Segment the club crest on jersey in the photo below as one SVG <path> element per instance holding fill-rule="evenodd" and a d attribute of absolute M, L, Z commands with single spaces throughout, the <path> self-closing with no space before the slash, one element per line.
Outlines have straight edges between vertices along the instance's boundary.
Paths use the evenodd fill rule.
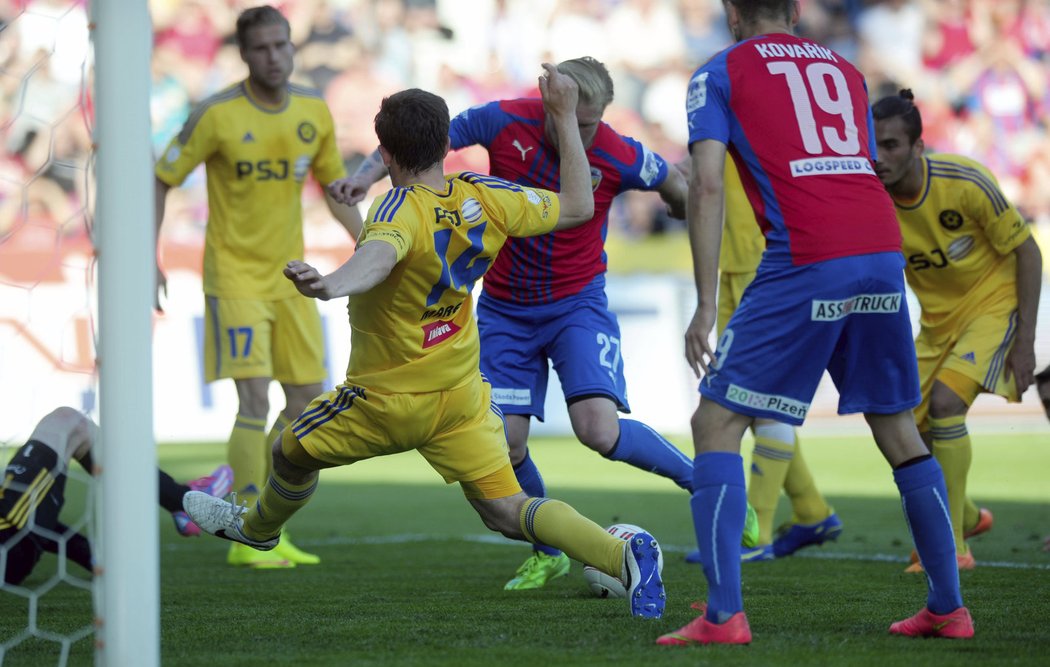
<path fill-rule="evenodd" d="M 686 107 L 688 114 L 706 105 L 707 88 L 706 83 L 709 73 L 707 72 L 700 72 L 690 82 L 688 87 Z"/>
<path fill-rule="evenodd" d="M 453 322 L 445 320 L 440 320 L 427 324 L 422 327 L 423 337 L 422 348 L 426 349 L 438 344 L 449 338 L 459 331 L 462 328 Z"/>
<path fill-rule="evenodd" d="M 591 166 L 590 170 L 592 186 L 592 191 L 597 191 L 601 183 L 602 179 L 602 172 L 597 168 Z"/>
<path fill-rule="evenodd" d="M 958 230 L 963 224 L 963 216 L 957 211 L 949 209 L 942 211 L 939 215 L 939 221 L 942 227 L 950 231 Z"/>
<path fill-rule="evenodd" d="M 469 223 L 473 223 L 478 221 L 482 218 L 483 210 L 479 202 L 473 198 L 467 198 L 462 204 L 460 208 L 461 215 L 463 220 Z"/>
<path fill-rule="evenodd" d="M 303 142 L 308 144 L 313 142 L 317 136 L 317 130 L 315 126 L 308 121 L 302 121 L 297 128 L 297 133 L 299 137 Z"/>

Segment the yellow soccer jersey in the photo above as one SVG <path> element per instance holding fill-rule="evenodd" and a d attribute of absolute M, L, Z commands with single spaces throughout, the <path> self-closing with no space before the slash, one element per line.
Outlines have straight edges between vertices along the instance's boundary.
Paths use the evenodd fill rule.
<path fill-rule="evenodd" d="M 720 271 L 727 273 L 753 273 L 757 270 L 765 245 L 765 239 L 758 224 L 752 207 L 746 195 L 734 161 L 727 158 L 724 178 L 725 200 L 725 218 L 719 263 Z"/>
<path fill-rule="evenodd" d="M 206 164 L 209 213 L 204 257 L 203 278 L 205 295 L 230 298 L 277 299 L 297 294 L 293 284 L 282 276 L 281 268 L 290 260 L 303 258 L 301 190 L 309 170 L 323 186 L 346 175 L 335 141 L 333 120 L 326 104 L 317 92 L 290 84 L 285 105 L 279 109 L 270 109 L 254 99 L 245 80 L 207 99 L 192 114 L 179 134 L 173 139 L 155 169 L 156 176 L 169 185 L 178 186 L 201 161 Z"/>
<path fill-rule="evenodd" d="M 924 188 L 919 198 L 912 202 L 895 201 L 897 215 L 902 227 L 903 251 L 907 260 L 906 276 L 921 305 L 921 325 L 946 334 L 967 323 L 989 303 L 1016 303 L 1016 258 L 1012 251 L 1030 236 L 1029 226 L 1001 192 L 996 180 L 986 168 L 965 157 L 947 154 L 934 154 L 923 158 Z"/>
<path fill-rule="evenodd" d="M 447 178 L 447 190 L 440 193 L 420 184 L 393 189 L 373 203 L 358 244 L 383 241 L 396 248 L 398 262 L 388 278 L 369 292 L 349 298 L 349 314 L 352 333 L 351 353 L 346 382 L 385 393 L 421 393 L 451 389 L 479 371 L 479 343 L 471 289 L 490 267 L 508 236 L 538 236 L 552 231 L 561 212 L 557 194 L 545 190 L 523 187 L 498 178 L 465 172 Z"/>

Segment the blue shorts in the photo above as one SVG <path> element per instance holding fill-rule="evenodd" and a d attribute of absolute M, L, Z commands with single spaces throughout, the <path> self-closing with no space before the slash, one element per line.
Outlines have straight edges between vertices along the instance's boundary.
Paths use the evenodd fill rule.
<path fill-rule="evenodd" d="M 914 408 L 921 401 L 917 364 L 904 288 L 903 259 L 899 253 L 879 253 L 830 260 L 801 266 L 761 266 L 717 343 L 711 372 L 700 381 L 700 394 L 734 412 L 802 425 L 824 370 L 829 372 L 840 394 L 838 414 L 857 413 L 893 414 Z"/>
<path fill-rule="evenodd" d="M 525 306 L 493 298 L 483 292 L 478 302 L 478 321 L 481 350 L 481 371 L 492 384 L 492 400 L 505 414 L 534 415 L 542 422 L 548 379 L 549 360 L 558 376 L 567 402 L 591 396 L 605 396 L 614 401 L 621 412 L 629 412 L 621 354 L 619 324 L 609 309 L 604 289 L 598 285 L 586 287 L 581 293 L 547 304 Z"/>

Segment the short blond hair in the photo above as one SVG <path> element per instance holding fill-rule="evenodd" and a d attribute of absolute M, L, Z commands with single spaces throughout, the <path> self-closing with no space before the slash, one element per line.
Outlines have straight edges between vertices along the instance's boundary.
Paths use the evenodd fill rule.
<path fill-rule="evenodd" d="M 577 83 L 579 90 L 579 101 L 583 103 L 598 106 L 603 109 L 611 103 L 614 97 L 614 90 L 612 78 L 604 64 L 589 55 L 584 57 L 563 61 L 557 65 L 558 71 L 570 77 Z"/>

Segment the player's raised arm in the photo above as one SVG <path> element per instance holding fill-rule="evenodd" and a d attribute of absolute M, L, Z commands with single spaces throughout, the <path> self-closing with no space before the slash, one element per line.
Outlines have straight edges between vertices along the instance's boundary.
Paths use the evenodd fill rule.
<path fill-rule="evenodd" d="M 589 166 L 580 134 L 576 112 L 578 89 L 576 82 L 570 77 L 560 72 L 551 63 L 543 63 L 546 74 L 539 76 L 539 86 L 545 109 L 553 120 L 557 136 L 560 159 L 560 216 L 554 230 L 570 228 L 592 219 L 594 213 L 594 203 Z"/>
<path fill-rule="evenodd" d="M 717 313 L 716 293 L 724 207 L 724 177 L 726 145 L 716 140 L 707 139 L 694 143 L 689 151 L 692 157 L 688 190 L 687 219 L 698 298 L 697 308 L 685 334 L 685 353 L 690 366 L 698 376 L 708 371 L 708 360 L 715 356 L 709 342 L 709 335 L 714 326 Z"/>
<path fill-rule="evenodd" d="M 324 276 L 314 267 L 302 261 L 294 260 L 288 263 L 284 270 L 284 275 L 293 282 L 300 293 L 309 297 L 325 300 L 365 293 L 383 281 L 390 273 L 397 262 L 397 251 L 388 243 L 378 241 L 363 244 L 348 261 L 330 274 Z"/>

